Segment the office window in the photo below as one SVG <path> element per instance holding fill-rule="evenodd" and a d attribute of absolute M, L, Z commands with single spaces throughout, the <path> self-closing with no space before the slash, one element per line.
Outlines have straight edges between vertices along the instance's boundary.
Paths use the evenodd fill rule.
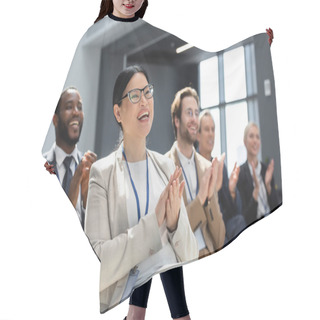
<path fill-rule="evenodd" d="M 224 78 L 225 98 L 225 102 L 230 102 L 242 99 L 246 97 L 246 84 L 245 69 L 244 48 L 242 45 L 241 47 L 228 51 L 223 54 Z"/>
<path fill-rule="evenodd" d="M 217 156 L 224 152 L 226 153 L 226 162 L 228 173 L 230 174 L 236 161 L 240 166 L 246 159 L 246 151 L 243 142 L 243 131 L 249 120 L 248 115 L 255 114 L 251 109 L 249 113 L 247 108 L 258 108 L 257 104 L 254 68 L 254 43 L 244 45 L 246 46 L 241 45 L 231 50 L 220 53 L 208 59 L 201 61 L 199 65 L 199 89 L 202 109 L 209 109 L 213 115 L 216 125 L 215 142 L 212 155 Z M 250 119 L 250 121 L 255 121 L 258 119 Z M 250 85 L 248 89 L 247 84 Z"/>
<path fill-rule="evenodd" d="M 219 104 L 219 87 L 218 80 L 219 82 L 218 73 L 218 60 L 216 56 L 203 61 L 200 64 L 200 79 L 201 87 L 200 85 L 201 108 L 204 109 L 210 107 L 215 106 Z"/>
<path fill-rule="evenodd" d="M 221 153 L 221 142 L 220 123 L 220 112 L 219 108 L 214 108 L 210 110 L 210 112 L 214 120 L 215 126 L 215 140 L 214 147 L 211 154 L 213 158 L 214 157 L 220 157 Z"/>
<path fill-rule="evenodd" d="M 246 161 L 246 150 L 244 146 L 243 140 L 243 136 L 244 130 L 248 122 L 247 101 L 237 103 L 231 104 L 226 105 L 226 132 L 227 148 L 226 152 L 228 156 L 227 161 L 228 172 L 232 173 L 231 172 L 236 161 L 238 165 Z"/>

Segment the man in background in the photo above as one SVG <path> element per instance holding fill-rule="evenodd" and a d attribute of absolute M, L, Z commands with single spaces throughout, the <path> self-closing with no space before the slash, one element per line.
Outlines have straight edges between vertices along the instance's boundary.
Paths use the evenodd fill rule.
<path fill-rule="evenodd" d="M 236 238 L 238 234 L 246 228 L 245 218 L 242 214 L 242 204 L 240 194 L 237 188 L 237 184 L 239 176 L 240 167 L 235 164 L 229 179 L 228 177 L 227 170 L 224 165 L 223 172 L 223 179 L 221 188 L 218 193 L 219 204 L 223 217 L 226 229 L 225 245 L 229 243 Z M 206 110 L 201 113 L 199 119 L 199 130 L 197 135 L 197 139 L 199 148 L 199 153 L 204 157 L 210 161 L 212 161 L 212 151 L 214 147 L 215 139 L 215 123 L 210 111 Z M 223 154 L 220 161 L 224 161 L 225 155 Z"/>
<path fill-rule="evenodd" d="M 183 173 L 183 178 L 186 182 L 183 196 L 187 211 L 191 227 L 198 241 L 199 253 L 199 259 L 219 250 L 223 247 L 225 236 L 225 227 L 218 203 L 219 176 L 221 171 L 220 164 L 216 159 L 211 162 L 207 160 L 198 153 L 196 151 L 193 146 L 197 136 L 199 125 L 199 99 L 196 91 L 193 88 L 187 87 L 177 92 L 171 107 L 171 117 L 176 139 L 171 149 L 166 155 L 173 160 L 176 166 L 182 167 Z"/>
<path fill-rule="evenodd" d="M 89 176 L 89 172 L 92 164 L 96 161 L 97 157 L 95 153 L 88 151 L 82 156 L 76 145 L 79 140 L 81 133 L 84 117 L 81 97 L 78 91 L 75 87 L 68 87 L 62 92 L 53 117 L 53 124 L 55 128 L 55 132 L 56 140 L 50 150 L 43 155 L 47 161 L 45 165 L 48 171 L 56 174 L 65 192 L 68 196 L 78 215 L 82 228 L 84 228 L 85 211 L 87 198 Z"/>

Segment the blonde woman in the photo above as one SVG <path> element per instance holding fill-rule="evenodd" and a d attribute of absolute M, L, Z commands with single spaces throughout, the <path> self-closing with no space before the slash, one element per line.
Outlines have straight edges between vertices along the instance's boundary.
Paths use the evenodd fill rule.
<path fill-rule="evenodd" d="M 247 152 L 247 160 L 240 168 L 239 178 L 237 186 L 241 195 L 243 210 L 243 214 L 246 220 L 247 225 L 249 225 L 273 211 L 279 204 L 273 178 L 274 164 L 273 158 L 267 166 L 262 162 L 259 161 L 258 156 L 261 143 L 260 136 L 260 132 L 257 124 L 250 122 L 246 127 L 244 131 L 244 142 Z"/>

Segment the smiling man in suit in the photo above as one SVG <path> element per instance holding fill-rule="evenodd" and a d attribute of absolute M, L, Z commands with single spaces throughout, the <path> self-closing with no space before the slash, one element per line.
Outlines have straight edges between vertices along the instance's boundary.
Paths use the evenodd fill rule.
<path fill-rule="evenodd" d="M 171 149 L 166 155 L 172 159 L 176 166 L 182 167 L 183 173 L 183 178 L 186 182 L 183 196 L 187 211 L 191 227 L 198 241 L 199 253 L 199 259 L 219 250 L 223 247 L 225 236 L 225 227 L 219 205 L 218 200 L 218 192 L 222 184 L 222 176 L 223 162 L 221 165 L 216 158 L 211 162 L 206 159 L 196 152 L 193 145 L 196 140 L 199 127 L 199 99 L 196 91 L 193 88 L 187 87 L 176 93 L 171 109 L 172 122 L 176 139 Z"/>
<path fill-rule="evenodd" d="M 72 204 L 76 210 L 82 226 L 84 226 L 85 212 L 88 188 L 89 173 L 92 163 L 96 161 L 97 157 L 95 153 L 88 151 L 82 156 L 76 145 L 79 140 L 81 133 L 84 117 L 81 97 L 78 91 L 75 87 L 68 87 L 62 92 L 53 117 L 53 124 L 55 128 L 55 132 L 56 140 L 50 150 L 43 155 L 57 176 L 64 190 L 68 196 Z"/>
<path fill-rule="evenodd" d="M 229 179 L 226 167 L 223 167 L 223 177 L 222 186 L 218 193 L 219 203 L 226 229 L 225 245 L 229 243 L 236 238 L 239 233 L 243 231 L 246 227 L 245 219 L 242 213 L 242 203 L 240 194 L 237 185 L 240 169 L 240 167 L 235 163 Z M 215 143 L 215 132 L 216 126 L 212 115 L 209 110 L 205 110 L 200 114 L 199 121 L 199 130 L 197 137 L 199 148 L 199 153 L 208 160 L 212 162 L 212 156 L 211 156 Z M 224 156 L 222 156 L 222 161 L 224 161 Z"/>

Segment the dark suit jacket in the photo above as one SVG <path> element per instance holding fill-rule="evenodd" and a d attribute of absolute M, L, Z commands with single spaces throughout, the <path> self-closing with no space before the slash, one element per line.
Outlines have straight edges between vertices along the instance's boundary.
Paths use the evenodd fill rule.
<path fill-rule="evenodd" d="M 244 218 L 242 214 L 242 205 L 241 196 L 239 192 L 238 188 L 236 188 L 236 195 L 235 202 L 232 198 L 229 189 L 229 180 L 227 172 L 226 166 L 224 166 L 223 171 L 223 181 L 222 186 L 218 193 L 220 209 L 223 216 L 224 221 L 226 228 L 226 234 L 225 243 L 229 242 L 235 238 L 240 232 L 244 230 L 246 226 Z"/>
<path fill-rule="evenodd" d="M 54 170 L 61 185 L 62 183 L 62 181 L 58 175 L 58 171 L 56 165 L 56 159 L 54 145 L 53 145 L 49 151 L 43 154 L 44 158 L 46 159 L 48 163 L 54 166 Z M 81 212 L 78 212 L 78 214 L 82 228 L 84 229 L 85 210 L 82 205 L 82 199 L 80 199 L 81 207 Z M 78 160 L 79 164 L 82 158 L 82 154 L 79 150 L 77 154 Z M 79 195 L 81 198 L 81 194 L 79 189 Z"/>
<path fill-rule="evenodd" d="M 254 223 L 257 219 L 257 214 L 258 202 L 253 198 L 252 194 L 254 189 L 253 180 L 250 171 L 248 162 L 247 161 L 242 165 L 240 167 L 240 172 L 237 186 L 241 196 L 243 208 L 243 214 L 246 220 L 247 225 Z M 274 211 L 281 203 L 281 202 L 278 198 L 275 188 L 274 181 L 272 177 L 271 186 L 271 192 L 270 196 L 267 192 L 268 199 L 268 203 L 270 208 L 270 212 Z M 261 174 L 263 182 L 264 183 L 267 166 L 261 162 Z"/>

